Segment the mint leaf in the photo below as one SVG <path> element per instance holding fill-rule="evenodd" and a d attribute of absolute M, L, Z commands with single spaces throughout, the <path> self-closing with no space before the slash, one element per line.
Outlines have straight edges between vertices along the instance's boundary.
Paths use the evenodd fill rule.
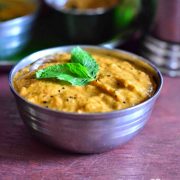
<path fill-rule="evenodd" d="M 79 86 L 87 84 L 88 82 L 92 80 L 86 67 L 85 67 L 78 63 L 65 63 L 67 64 L 63 64 L 50 66 L 44 69 L 40 70 L 36 72 L 36 78 L 39 79 L 49 79 L 54 78 L 60 80 L 66 81 L 72 84 L 73 85 L 79 85 Z"/>
<path fill-rule="evenodd" d="M 90 54 L 84 50 L 79 47 L 74 48 L 71 52 L 71 62 L 74 63 L 79 63 L 86 67 L 88 70 L 88 71 L 92 78 L 95 78 L 97 74 L 97 73 L 99 70 L 99 66 Z"/>
<path fill-rule="evenodd" d="M 60 74 L 68 74 L 74 76 L 85 78 L 90 78 L 89 72 L 88 72 L 87 68 L 78 63 L 74 64 L 76 63 L 67 63 L 65 64 L 61 64 L 50 66 L 44 69 L 40 70 L 37 72 L 36 73 L 36 78 L 40 79 L 45 78 L 54 78 L 58 76 Z"/>
<path fill-rule="evenodd" d="M 91 79 L 89 78 L 80 78 L 76 77 L 66 74 L 61 74 L 57 76 L 56 79 L 69 82 L 70 83 L 73 85 L 81 86 L 85 85 L 91 81 Z"/>
<path fill-rule="evenodd" d="M 85 85 L 96 78 L 97 73 L 99 69 L 99 65 L 96 62 L 91 56 L 91 55 L 79 47 L 75 48 L 74 48 L 71 53 L 71 58 L 70 63 L 53 65 L 43 69 L 36 72 L 36 78 L 39 79 L 57 79 L 63 81 L 69 82 L 70 84 L 75 85 L 81 86 Z"/>

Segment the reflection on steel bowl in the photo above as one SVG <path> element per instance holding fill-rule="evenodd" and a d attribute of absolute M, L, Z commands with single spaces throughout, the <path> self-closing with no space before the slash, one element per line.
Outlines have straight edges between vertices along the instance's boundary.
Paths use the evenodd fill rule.
<path fill-rule="evenodd" d="M 25 45 L 28 42 L 30 34 L 30 30 L 32 26 L 33 20 L 34 20 L 37 9 L 37 2 L 34 0 L 26 0 L 28 1 L 20 0 L 10 0 L 6 1 L 4 0 L 0 2 L 0 61 L 20 51 Z"/>
<path fill-rule="evenodd" d="M 136 65 L 143 71 L 149 73 L 156 85 L 155 92 L 147 99 L 131 107 L 128 106 L 121 110 L 113 109 L 105 111 L 98 111 L 74 112 L 65 112 L 45 107 L 39 104 L 37 105 L 28 101 L 16 91 L 16 89 L 13 83 L 14 78 L 18 71 L 34 63 L 38 65 L 40 62 L 39 58 L 43 58 L 56 53 L 69 53 L 74 46 L 69 46 L 63 47 L 49 49 L 32 54 L 21 61 L 12 69 L 10 76 L 10 86 L 12 91 L 16 98 L 20 114 L 25 123 L 32 133 L 41 139 L 58 147 L 66 150 L 81 153 L 98 153 L 110 150 L 128 141 L 142 129 L 149 118 L 154 104 L 160 92 L 162 85 L 162 76 L 158 69 L 142 58 L 126 52 L 118 50 L 111 50 L 94 46 L 81 46 L 87 51 L 99 54 L 117 59 L 122 59 Z M 113 58 L 112 63 L 113 65 Z"/>

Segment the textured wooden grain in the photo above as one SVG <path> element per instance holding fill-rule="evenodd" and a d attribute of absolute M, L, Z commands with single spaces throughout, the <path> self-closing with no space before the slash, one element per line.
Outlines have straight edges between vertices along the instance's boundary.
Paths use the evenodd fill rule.
<path fill-rule="evenodd" d="M 93 180 L 147 180 L 151 179 L 172 180 L 180 180 L 180 78 L 171 79 L 166 77 L 162 93 L 156 105 L 151 118 L 141 133 L 135 137 L 132 141 L 122 147 L 106 153 L 95 155 L 78 155 L 65 153 L 47 146 L 39 142 L 30 135 L 23 124 L 18 114 L 14 100 L 8 88 L 7 75 L 0 74 L 0 179 L 10 180 L 15 179 L 21 180 L 28 179 L 49 179 L 53 180 L 60 179 L 74 180 L 78 179 Z"/>

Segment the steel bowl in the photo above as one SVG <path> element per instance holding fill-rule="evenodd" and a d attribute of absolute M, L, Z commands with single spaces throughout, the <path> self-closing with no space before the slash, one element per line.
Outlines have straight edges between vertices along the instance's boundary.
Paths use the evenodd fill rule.
<path fill-rule="evenodd" d="M 160 71 L 153 65 L 141 57 L 121 50 L 115 50 L 94 46 L 80 46 L 89 52 L 97 52 L 103 54 L 107 54 L 116 57 L 122 58 L 137 64 L 145 68 L 148 72 L 152 74 L 157 86 L 155 94 L 150 98 L 144 102 L 133 107 L 122 110 L 104 113 L 86 113 L 82 114 L 57 111 L 35 105 L 27 101 L 18 94 L 14 88 L 13 81 L 14 76 L 19 70 L 32 63 L 36 62 L 39 58 L 56 53 L 65 52 L 70 52 L 74 46 L 66 46 L 64 47 L 60 47 L 39 51 L 21 60 L 12 70 L 9 77 L 9 85 L 15 97 L 20 114 L 25 124 L 33 135 L 48 143 L 65 150 L 80 153 L 98 153 L 110 150 L 125 143 L 131 139 L 143 128 L 150 116 L 155 102 L 159 95 L 162 87 L 163 81 Z"/>
<path fill-rule="evenodd" d="M 30 37 L 30 31 L 37 12 L 38 6 L 39 6 L 37 1 L 35 0 L 27 0 L 30 2 L 34 3 L 35 8 L 34 9 L 31 14 L 30 14 L 16 18 L 9 20 L 1 22 L 0 23 L 0 63 L 10 56 L 11 56 L 23 49 L 28 41 Z"/>
<path fill-rule="evenodd" d="M 46 3 L 58 17 L 56 22 L 56 26 L 65 28 L 65 34 L 70 43 L 93 44 L 101 44 L 102 46 L 111 47 L 116 46 L 123 42 L 135 32 L 139 27 L 136 22 L 140 15 L 141 11 L 142 0 L 124 0 L 111 7 L 90 9 L 73 9 L 63 8 L 67 0 L 45 0 Z"/>

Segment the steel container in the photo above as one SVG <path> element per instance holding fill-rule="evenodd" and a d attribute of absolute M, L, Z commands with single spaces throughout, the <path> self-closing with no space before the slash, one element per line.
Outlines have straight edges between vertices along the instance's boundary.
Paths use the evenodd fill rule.
<path fill-rule="evenodd" d="M 13 83 L 13 77 L 18 71 L 26 66 L 38 61 L 39 58 L 56 53 L 66 52 L 70 52 L 74 46 L 66 46 L 64 47 L 60 47 L 39 51 L 21 60 L 12 70 L 9 77 L 9 81 L 10 87 L 15 97 L 20 114 L 25 124 L 33 135 L 48 143 L 65 150 L 78 153 L 98 153 L 110 150 L 125 143 L 131 139 L 143 128 L 150 116 L 155 102 L 159 95 L 162 87 L 163 82 L 162 75 L 156 67 L 144 59 L 136 55 L 124 51 L 108 49 L 95 46 L 80 46 L 89 52 L 97 52 L 103 54 L 105 54 L 130 61 L 139 65 L 146 69 L 150 73 L 152 74 L 157 86 L 155 94 L 150 98 L 144 102 L 133 107 L 122 110 L 104 113 L 86 113 L 82 114 L 57 111 L 38 106 L 27 101 L 18 94 L 14 88 Z"/>
<path fill-rule="evenodd" d="M 139 27 L 137 24 L 138 18 L 140 17 L 141 11 L 142 0 L 124 0 L 111 7 L 104 7 L 92 9 L 80 9 L 76 8 L 72 9 L 64 8 L 64 6 L 67 0 L 45 0 L 46 3 L 54 13 L 55 11 L 58 18 L 57 17 L 56 26 L 65 28 L 65 34 L 70 42 L 74 44 L 76 43 L 85 44 L 100 44 L 107 47 L 113 47 L 117 46 L 122 43 L 130 37 L 133 33 L 139 29 Z"/>
<path fill-rule="evenodd" d="M 34 3 L 35 7 L 33 12 L 30 14 L 16 18 L 9 20 L 1 22 L 0 23 L 0 61 L 3 60 L 4 62 L 5 58 L 6 58 L 13 55 L 23 49 L 28 41 L 30 37 L 30 31 L 32 27 L 32 24 L 36 15 L 37 9 L 38 9 L 38 5 L 37 1 L 33 0 L 27 0 L 30 2 Z"/>
<path fill-rule="evenodd" d="M 180 1 L 178 0 L 165 1 L 163 0 L 158 0 L 156 1 L 157 5 L 155 19 L 150 32 L 144 40 L 141 51 L 141 54 L 152 62 L 158 66 L 163 73 L 173 77 L 180 76 Z"/>

